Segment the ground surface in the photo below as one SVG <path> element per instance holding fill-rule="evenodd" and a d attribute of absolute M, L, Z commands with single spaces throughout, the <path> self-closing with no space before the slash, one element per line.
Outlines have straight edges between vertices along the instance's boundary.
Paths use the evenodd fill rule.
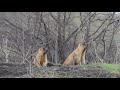
<path fill-rule="evenodd" d="M 85 65 L 70 67 L 60 67 L 56 66 L 48 67 L 39 67 L 39 68 L 34 66 L 32 70 L 32 74 L 30 76 L 29 71 L 29 70 L 25 64 L 8 64 L 2 63 L 4 64 L 0 64 L 0 78 L 120 78 L 120 65 L 116 64 L 93 64 Z"/>
<path fill-rule="evenodd" d="M 93 64 L 89 65 L 85 65 L 70 67 L 55 67 L 47 68 L 49 67 L 45 68 L 37 68 L 37 70 L 34 69 L 34 73 L 33 77 L 36 78 L 44 78 L 42 77 L 47 78 L 119 78 L 120 76 L 120 65 L 110 64 Z"/>

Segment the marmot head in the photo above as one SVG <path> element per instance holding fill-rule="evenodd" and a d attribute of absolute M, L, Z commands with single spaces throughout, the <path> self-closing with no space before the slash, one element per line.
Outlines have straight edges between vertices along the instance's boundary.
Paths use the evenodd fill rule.
<path fill-rule="evenodd" d="M 43 53 L 44 54 L 45 54 L 49 51 L 47 49 L 43 48 L 39 48 L 39 51 Z"/>
<path fill-rule="evenodd" d="M 83 47 L 83 49 L 86 49 L 88 46 L 88 44 L 84 42 L 78 45 L 80 46 L 77 47 Z"/>
<path fill-rule="evenodd" d="M 82 46 L 86 49 L 88 46 L 89 45 L 85 42 L 84 42 L 80 45 Z"/>

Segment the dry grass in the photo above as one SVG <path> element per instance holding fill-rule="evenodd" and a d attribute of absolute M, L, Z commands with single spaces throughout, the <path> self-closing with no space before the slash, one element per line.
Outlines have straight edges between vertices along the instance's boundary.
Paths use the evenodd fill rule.
<path fill-rule="evenodd" d="M 3 73 L 0 73 L 1 78 L 5 78 L 3 77 L 10 78 L 120 78 L 120 65 L 116 64 L 95 64 L 83 65 L 71 67 L 60 67 L 56 66 L 50 67 L 39 67 L 39 68 L 34 66 L 33 68 L 32 75 L 30 75 L 28 71 L 28 74 L 25 68 L 27 67 L 22 67 L 19 65 L 18 64 L 16 68 L 16 65 L 7 64 L 7 68 L 5 64 L 0 64 L 0 68 L 2 68 L 1 70 L 5 71 L 4 72 L 0 71 L 1 72 Z"/>

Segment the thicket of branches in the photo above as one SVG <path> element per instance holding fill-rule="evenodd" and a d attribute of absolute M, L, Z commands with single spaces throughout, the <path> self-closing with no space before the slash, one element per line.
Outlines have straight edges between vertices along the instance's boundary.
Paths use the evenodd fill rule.
<path fill-rule="evenodd" d="M 28 62 L 31 66 L 32 59 L 39 47 L 44 47 L 48 49 L 48 60 L 54 63 L 63 63 L 63 62 L 68 55 L 78 46 L 78 44 L 85 41 L 85 42 L 89 43 L 89 47 L 87 51 L 86 60 L 87 63 L 105 62 L 106 63 L 119 63 L 119 43 L 120 45 L 119 38 L 119 28 L 120 24 L 119 22 L 120 16 L 114 12 L 1 12 L 0 15 L 0 58 L 1 62 L 4 62 L 9 63 L 7 62 L 23 63 Z"/>

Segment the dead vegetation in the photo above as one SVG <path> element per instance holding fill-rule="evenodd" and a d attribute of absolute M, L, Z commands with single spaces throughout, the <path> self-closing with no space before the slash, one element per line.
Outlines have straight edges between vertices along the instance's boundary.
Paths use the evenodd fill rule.
<path fill-rule="evenodd" d="M 102 64 L 100 65 L 101 64 L 97 65 L 98 64 L 90 65 L 83 65 L 79 66 L 79 65 L 71 67 L 67 67 L 63 66 L 59 67 L 58 66 L 46 67 L 39 67 L 39 68 L 35 66 L 33 66 L 33 70 L 31 76 L 29 73 L 27 70 L 27 69 L 26 65 L 21 64 L 21 65 L 4 64 L 3 64 L 0 64 L 0 78 L 120 78 L 120 74 L 118 73 L 113 73 L 109 71 L 104 69 L 102 66 Z"/>

